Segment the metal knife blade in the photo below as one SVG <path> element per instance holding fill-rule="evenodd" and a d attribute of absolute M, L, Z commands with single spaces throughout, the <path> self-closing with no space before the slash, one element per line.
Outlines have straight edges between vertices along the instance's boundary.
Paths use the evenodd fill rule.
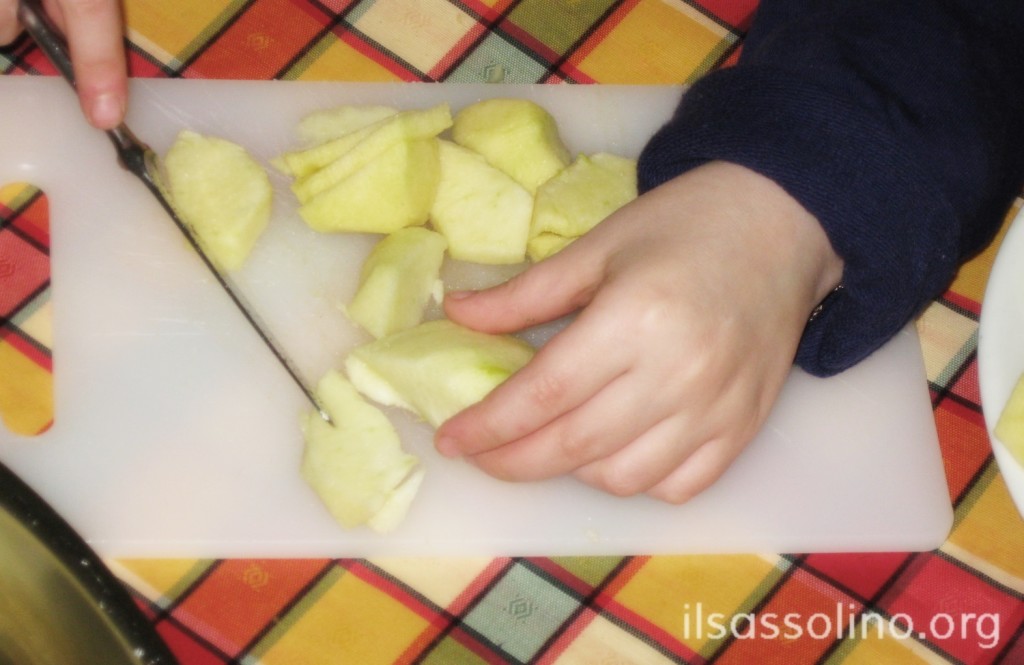
<path fill-rule="evenodd" d="M 106 132 L 113 144 L 122 167 L 140 179 L 159 202 L 199 256 L 224 291 L 272 354 L 324 420 L 331 423 L 331 419 L 284 350 L 246 301 L 243 295 L 230 279 L 215 265 L 205 252 L 192 228 L 179 216 L 161 180 L 157 155 L 147 144 L 137 138 L 124 123 Z M 76 87 L 75 77 L 65 39 L 46 14 L 39 0 L 21 0 L 18 9 L 18 18 L 27 32 L 72 88 Z"/>

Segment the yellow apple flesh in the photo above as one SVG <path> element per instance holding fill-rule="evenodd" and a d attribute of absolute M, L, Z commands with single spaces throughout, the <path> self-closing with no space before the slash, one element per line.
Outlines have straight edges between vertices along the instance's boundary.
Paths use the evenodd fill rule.
<path fill-rule="evenodd" d="M 414 326 L 422 322 L 426 306 L 432 297 L 439 301 L 443 293 L 440 272 L 447 245 L 443 235 L 422 227 L 408 227 L 397 231 L 383 238 L 376 244 L 363 264 L 356 294 L 345 309 L 349 318 L 377 338 Z"/>
<path fill-rule="evenodd" d="M 202 135 L 185 129 L 178 136 L 163 158 L 162 163 L 168 194 L 177 213 L 194 232 L 200 245 L 215 265 L 227 272 L 241 268 L 270 219 L 272 203 L 272 186 L 263 167 L 239 145 L 221 138 Z"/>
<path fill-rule="evenodd" d="M 336 159 L 296 179 L 292 185 L 292 189 L 299 201 L 304 203 L 355 173 L 398 144 L 432 138 L 437 136 L 451 125 L 452 121 L 449 107 L 443 104 L 428 109 L 406 111 L 387 118 L 336 140 L 341 147 Z"/>
<path fill-rule="evenodd" d="M 524 262 L 533 206 L 533 197 L 507 174 L 492 166 L 478 153 L 445 140 L 439 140 L 440 178 L 430 215 L 431 224 L 447 239 L 451 258 L 485 264 L 513 264 Z"/>
<path fill-rule="evenodd" d="M 339 371 L 331 370 L 317 384 L 316 395 L 334 423 L 327 423 L 317 411 L 306 414 L 302 423 L 305 445 L 301 469 L 302 476 L 318 495 L 337 522 L 347 528 L 354 528 L 365 524 L 378 531 L 389 531 L 401 523 L 422 481 L 423 473 L 417 458 L 403 450 L 397 433 L 383 412 L 363 399 L 348 380 Z"/>
<path fill-rule="evenodd" d="M 531 237 L 543 233 L 551 233 L 570 238 L 582 236 L 615 210 L 637 197 L 636 161 L 605 153 L 590 155 L 581 155 L 568 167 L 541 186 L 537 192 L 531 227 Z"/>
<path fill-rule="evenodd" d="M 377 105 L 345 105 L 337 107 L 318 110 L 303 116 L 296 129 L 300 141 L 308 145 L 315 145 L 341 137 L 395 115 L 400 111 L 394 107 Z"/>
<path fill-rule="evenodd" d="M 431 138 L 396 143 L 357 170 L 300 206 L 299 214 L 312 229 L 322 232 L 348 232 L 391 233 L 405 227 L 425 224 L 429 217 L 440 177 L 440 169 L 437 139 Z"/>
<path fill-rule="evenodd" d="M 554 118 L 540 105 L 525 99 L 496 98 L 478 102 L 465 107 L 455 115 L 452 128 L 452 138 L 456 143 L 480 153 L 493 165 L 506 173 L 522 185 L 532 194 L 538 186 L 563 169 L 570 162 L 570 155 L 561 138 Z"/>

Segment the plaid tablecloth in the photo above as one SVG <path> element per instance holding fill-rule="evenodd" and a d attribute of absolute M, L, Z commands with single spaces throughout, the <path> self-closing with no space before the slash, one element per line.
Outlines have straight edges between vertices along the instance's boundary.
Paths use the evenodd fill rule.
<path fill-rule="evenodd" d="M 951 289 L 925 312 L 918 323 L 956 520 L 948 541 L 935 552 L 807 555 L 798 553 L 733 556 L 633 556 L 507 559 L 183 560 L 113 560 L 109 563 L 183 663 L 356 663 L 579 663 L 583 664 L 732 663 L 1024 663 L 1024 522 L 1015 510 L 992 457 L 979 405 L 976 354 L 978 316 L 995 246 L 966 266 Z M 125 0 L 132 74 L 140 77 L 545 83 L 682 83 L 729 62 L 741 46 L 755 0 L 458 0 Z M 0 407 L 7 427 L 25 432 L 45 429 L 52 416 L 48 278 L 48 222 L 45 196 L 30 187 L 10 184 L 0 188 Z M 0 54 L 0 69 L 11 75 L 53 73 L 40 54 L 24 39 Z"/>

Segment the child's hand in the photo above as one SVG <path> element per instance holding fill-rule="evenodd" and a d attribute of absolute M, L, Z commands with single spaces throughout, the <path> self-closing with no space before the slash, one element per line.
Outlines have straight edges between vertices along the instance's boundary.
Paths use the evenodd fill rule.
<path fill-rule="evenodd" d="M 57 0 L 45 3 L 48 13 L 66 36 L 77 81 L 77 89 L 83 112 L 90 123 L 101 129 L 110 129 L 122 121 L 125 112 L 127 93 L 127 80 L 122 21 L 118 2 L 114 0 Z M 0 46 L 10 44 L 21 31 L 16 16 L 18 0 L 0 0 Z"/>
<path fill-rule="evenodd" d="M 446 300 L 446 312 L 455 322 L 490 332 L 512 332 L 583 308 L 573 323 L 547 343 L 530 363 L 482 401 L 440 426 L 435 442 L 443 455 L 463 455 L 491 475 L 507 480 L 533 480 L 571 473 L 588 484 L 617 495 L 645 493 L 669 502 L 682 503 L 715 481 L 760 429 L 788 375 L 801 333 L 812 310 L 841 280 L 842 264 L 815 218 L 773 182 L 743 167 L 718 161 L 698 168 L 640 197 L 566 249 L 501 286 L 471 294 L 457 294 Z"/>

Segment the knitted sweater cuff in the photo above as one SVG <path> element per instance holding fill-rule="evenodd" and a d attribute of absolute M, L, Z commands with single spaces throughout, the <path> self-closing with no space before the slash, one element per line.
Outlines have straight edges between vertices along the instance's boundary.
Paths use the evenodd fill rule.
<path fill-rule="evenodd" d="M 652 138 L 639 159 L 639 181 L 643 192 L 701 164 L 717 159 L 740 164 L 775 181 L 818 219 L 844 263 L 843 289 L 835 293 L 806 327 L 796 355 L 797 364 L 813 375 L 833 375 L 859 362 L 892 337 L 949 284 L 958 260 L 958 226 L 955 212 L 887 125 L 885 114 L 865 103 L 837 97 L 825 88 L 798 81 L 773 68 L 751 65 L 717 71 L 702 78 L 686 93 L 674 117 Z"/>

